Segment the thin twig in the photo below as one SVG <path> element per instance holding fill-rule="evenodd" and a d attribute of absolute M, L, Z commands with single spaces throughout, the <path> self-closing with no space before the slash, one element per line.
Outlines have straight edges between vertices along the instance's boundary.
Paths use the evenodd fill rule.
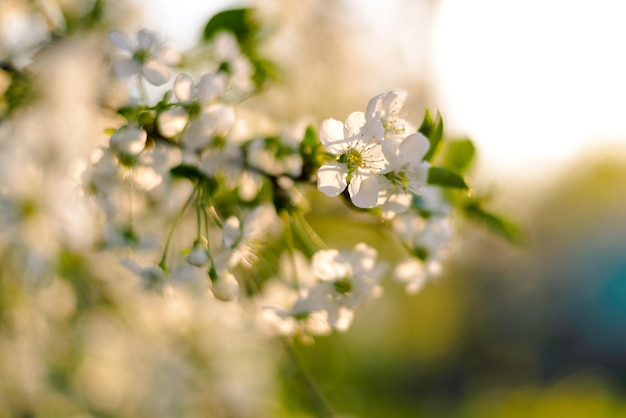
<path fill-rule="evenodd" d="M 282 341 L 289 358 L 297 370 L 300 378 L 305 388 L 309 395 L 313 407 L 316 414 L 319 418 L 336 418 L 337 416 L 332 407 L 310 374 L 305 368 L 295 351 L 291 343 L 284 337 L 280 339 Z"/>

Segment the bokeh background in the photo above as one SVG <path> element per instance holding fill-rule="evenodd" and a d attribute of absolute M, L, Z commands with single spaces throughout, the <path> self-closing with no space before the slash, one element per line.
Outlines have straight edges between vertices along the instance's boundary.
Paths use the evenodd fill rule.
<path fill-rule="evenodd" d="M 248 2 L 140 1 L 119 2 L 91 32 L 103 34 L 112 26 L 129 31 L 145 27 L 159 32 L 182 49 L 193 47 L 211 14 L 233 6 L 255 6 L 269 33 L 263 50 L 281 69 L 281 81 L 251 103 L 281 121 L 340 119 L 364 107 L 370 97 L 395 87 L 409 91 L 408 107 L 417 122 L 426 107 L 443 113 L 448 138 L 471 136 L 478 148 L 478 158 L 468 180 L 478 192 L 494 194 L 489 206 L 515 221 L 527 237 L 521 245 L 510 244 L 479 226 L 461 222 L 441 277 L 415 295 L 406 295 L 401 287 L 386 286 L 385 295 L 360 311 L 348 333 L 318 338 L 313 345 L 295 345 L 296 352 L 338 414 L 348 417 L 498 417 L 626 417 L 626 58 L 626 7 L 616 0 L 591 1 L 401 0 L 390 2 L 346 0 L 260 0 Z M 291 417 L 312 417 L 308 394 L 297 372 L 285 361 L 270 392 L 278 394 L 278 413 Z M 330 244 L 351 245 L 362 236 L 377 238 L 381 255 L 393 258 L 395 252 L 366 220 L 332 225 L 322 211 L 309 220 Z M 22 32 L 37 36 L 29 22 L 9 20 L 12 0 L 0 8 L 2 49 L 23 47 Z M 149 390 L 172 388 L 194 375 L 192 370 L 172 375 L 164 365 Z M 99 397 L 97 383 L 84 395 L 105 405 L 120 394 L 109 388 Z M 193 329 L 193 315 L 182 308 L 163 328 L 172 333 L 177 319 Z M 196 401 L 201 416 L 228 416 L 210 412 L 220 400 Z M 122 346 L 119 353 L 101 352 L 103 358 L 122 368 Z M 243 375 L 273 356 L 262 350 L 258 364 L 240 364 Z M 114 378 L 95 364 L 80 373 Z M 181 349 L 170 347 L 151 361 L 157 364 L 171 352 L 176 360 Z M 154 416 L 174 416 L 154 405 Z M 118 335 L 121 331 L 108 329 L 96 335 Z M 216 328 L 225 333 L 232 324 L 219 323 Z M 239 362 L 235 355 L 214 361 Z M 60 1 L 62 8 L 81 2 Z M 58 416 L 44 411 L 29 416 Z M 65 367 L 73 367 L 69 349 Z M 244 408 L 236 414 L 253 414 Z M 233 387 L 245 384 L 233 379 Z M 79 321 L 88 330 L 89 321 Z M 233 395 L 233 402 L 245 402 Z"/>

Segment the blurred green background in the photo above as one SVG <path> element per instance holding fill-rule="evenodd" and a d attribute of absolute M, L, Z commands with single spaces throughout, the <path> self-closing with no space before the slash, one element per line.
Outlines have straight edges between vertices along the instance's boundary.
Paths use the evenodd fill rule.
<path fill-rule="evenodd" d="M 347 334 L 318 339 L 313 347 L 301 346 L 299 350 L 333 405 L 347 416 L 458 417 L 620 417 L 626 415 L 626 400 L 624 396 L 626 332 L 623 325 L 626 318 L 626 227 L 624 222 L 626 203 L 623 182 L 626 172 L 623 157 L 584 158 L 585 168 L 577 164 L 550 187 L 528 201 L 526 196 L 513 197 L 502 204 L 513 214 L 517 203 L 526 215 L 517 218 L 529 237 L 523 246 L 512 246 L 475 225 L 462 224 L 442 276 L 414 296 L 405 295 L 399 287 L 387 286 L 384 295 L 359 313 L 352 328 Z M 397 251 L 385 238 L 376 236 L 381 252 L 391 258 Z M 327 236 L 331 240 L 333 228 L 329 224 Z"/>

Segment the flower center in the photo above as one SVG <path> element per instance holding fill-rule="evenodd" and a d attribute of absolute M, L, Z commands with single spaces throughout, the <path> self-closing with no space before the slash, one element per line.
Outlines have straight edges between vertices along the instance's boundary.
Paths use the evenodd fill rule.
<path fill-rule="evenodd" d="M 150 50 L 146 49 L 137 49 L 133 55 L 133 59 L 142 64 L 144 64 L 148 61 L 151 56 Z"/>
<path fill-rule="evenodd" d="M 190 118 L 195 118 L 200 114 L 202 109 L 200 103 L 196 101 L 192 101 L 194 102 L 189 103 L 186 107 Z"/>
<path fill-rule="evenodd" d="M 351 292 L 353 288 L 353 286 L 352 281 L 348 278 L 347 277 L 338 280 L 334 282 L 334 290 L 341 294 L 347 294 Z"/>
<path fill-rule="evenodd" d="M 409 185 L 409 181 L 410 181 L 405 171 L 401 171 L 399 172 L 393 172 L 386 176 L 394 184 L 406 191 Z"/>
<path fill-rule="evenodd" d="M 347 164 L 348 172 L 351 173 L 358 168 L 365 168 L 365 162 L 363 161 L 363 157 L 360 151 L 352 147 L 348 147 L 347 151 L 345 154 L 345 163 Z"/>

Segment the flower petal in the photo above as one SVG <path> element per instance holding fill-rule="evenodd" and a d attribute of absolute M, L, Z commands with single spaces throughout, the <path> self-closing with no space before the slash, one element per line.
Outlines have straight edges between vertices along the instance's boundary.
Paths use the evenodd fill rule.
<path fill-rule="evenodd" d="M 414 192 L 419 194 L 422 187 L 426 185 L 428 178 L 428 173 L 430 166 L 430 162 L 423 161 L 416 164 L 413 164 L 411 168 L 406 174 L 409 181 L 408 188 Z"/>
<path fill-rule="evenodd" d="M 197 91 L 197 96 L 198 100 L 202 103 L 207 103 L 212 101 L 223 94 L 225 90 L 226 86 L 224 78 L 220 75 L 210 73 L 204 75 L 200 80 L 198 84 Z"/>
<path fill-rule="evenodd" d="M 169 68 L 165 64 L 155 60 L 147 62 L 143 65 L 142 73 L 147 80 L 153 85 L 158 86 L 166 83 L 170 79 L 171 75 Z"/>
<path fill-rule="evenodd" d="M 345 277 L 351 273 L 349 264 L 342 262 L 338 262 L 337 260 L 340 255 L 339 251 L 335 249 L 330 249 L 326 250 L 320 250 L 315 253 L 312 258 L 312 268 L 314 276 L 319 279 L 325 281 L 333 281 Z"/>
<path fill-rule="evenodd" d="M 226 246 L 231 247 L 239 240 L 241 236 L 240 223 L 239 219 L 234 216 L 231 216 L 224 222 L 222 230 L 223 239 Z"/>
<path fill-rule="evenodd" d="M 365 116 L 368 121 L 376 118 L 380 118 L 381 114 L 380 115 L 382 100 L 383 102 L 384 92 L 375 96 L 369 101 L 366 109 Z"/>
<path fill-rule="evenodd" d="M 382 122 L 380 118 L 375 118 L 370 120 L 365 124 L 362 127 L 359 134 L 361 140 L 367 143 L 373 140 L 383 143 L 385 130 L 383 126 Z"/>
<path fill-rule="evenodd" d="M 173 66 L 178 65 L 181 61 L 181 53 L 175 48 L 170 47 L 162 46 L 156 52 L 154 56 L 160 61 L 164 62 L 168 65 Z"/>
<path fill-rule="evenodd" d="M 117 76 L 121 78 L 125 78 L 133 76 L 141 71 L 141 65 L 136 61 L 131 58 L 119 58 L 114 61 L 113 65 L 114 71 Z"/>
<path fill-rule="evenodd" d="M 210 133 L 224 136 L 229 132 L 236 120 L 234 108 L 230 106 L 218 103 L 214 103 L 205 109 L 201 115 L 201 119 L 204 120 L 209 130 L 204 132 L 208 134 Z"/>
<path fill-rule="evenodd" d="M 348 187 L 351 199 L 354 205 L 361 208 L 370 208 L 375 206 L 378 200 L 379 184 L 375 175 L 371 175 L 366 173 L 363 173 L 358 170 L 352 178 Z"/>
<path fill-rule="evenodd" d="M 318 182 L 317 184 L 318 190 L 330 197 L 333 197 L 338 195 L 344 191 L 347 185 L 347 166 L 344 164 L 336 162 L 332 162 L 323 165 L 318 171 Z"/>
<path fill-rule="evenodd" d="M 410 294 L 415 294 L 424 286 L 428 278 L 426 270 L 422 261 L 411 258 L 397 264 L 394 271 L 394 278 L 395 280 L 406 284 L 406 291 Z"/>
<path fill-rule="evenodd" d="M 143 29 L 138 32 L 138 42 L 139 48 L 144 49 L 150 49 L 158 43 L 158 39 L 154 33 L 144 29 Z"/>
<path fill-rule="evenodd" d="M 335 155 L 340 155 L 344 153 L 347 147 L 348 143 L 344 134 L 344 127 L 343 122 L 330 118 L 323 121 L 319 130 L 319 140 L 327 151 Z"/>
<path fill-rule="evenodd" d="M 362 129 L 366 124 L 365 114 L 362 112 L 353 112 L 347 117 L 345 124 L 346 131 L 345 136 L 350 137 L 358 135 L 361 133 Z"/>
<path fill-rule="evenodd" d="M 115 30 L 111 30 L 108 35 L 110 41 L 118 48 L 124 51 L 130 52 L 132 53 L 134 49 L 132 41 L 125 35 L 119 31 Z"/>
<path fill-rule="evenodd" d="M 399 145 L 399 163 L 411 163 L 418 164 L 426 154 L 430 146 L 428 139 L 421 133 L 417 132 L 406 137 Z"/>
<path fill-rule="evenodd" d="M 181 132 L 187 124 L 189 118 L 187 112 L 181 108 L 174 108 L 169 110 L 168 110 L 161 113 L 158 118 L 158 127 L 161 134 L 167 138 L 172 138 Z"/>
<path fill-rule="evenodd" d="M 174 82 L 173 90 L 176 97 L 179 101 L 185 103 L 189 103 L 193 100 L 194 96 L 194 83 L 192 79 L 188 74 L 184 73 L 180 73 L 176 78 Z"/>
<path fill-rule="evenodd" d="M 385 94 L 382 103 L 382 109 L 384 109 L 386 116 L 399 113 L 403 106 L 408 95 L 408 93 L 404 90 L 399 89 L 395 89 L 390 91 Z"/>

